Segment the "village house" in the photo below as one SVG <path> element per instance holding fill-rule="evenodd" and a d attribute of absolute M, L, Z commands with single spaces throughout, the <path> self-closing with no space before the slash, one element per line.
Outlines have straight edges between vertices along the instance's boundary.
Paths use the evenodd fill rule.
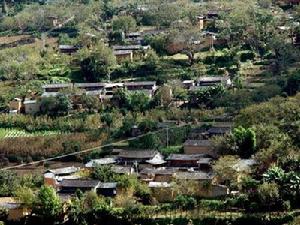
<path fill-rule="evenodd" d="M 154 94 L 158 87 L 156 86 L 156 82 L 154 81 L 142 81 L 138 82 L 125 82 L 124 84 L 124 88 L 129 91 L 142 91 L 146 93 L 150 98 L 152 98 Z"/>
<path fill-rule="evenodd" d="M 59 45 L 58 48 L 60 53 L 68 54 L 70 55 L 77 52 L 78 51 L 78 47 L 71 45 Z"/>
<path fill-rule="evenodd" d="M 25 218 L 27 216 L 31 214 L 31 209 L 30 209 L 26 207 L 16 199 L 11 197 L 0 197 L 0 208 L 6 209 L 8 211 L 7 220 L 7 221 L 12 222 L 18 222 Z"/>
<path fill-rule="evenodd" d="M 10 113 L 19 113 L 21 112 L 22 104 L 22 99 L 18 98 L 14 98 L 13 100 L 9 102 L 9 107 Z"/>
<path fill-rule="evenodd" d="M 125 150 L 121 152 L 120 152 L 118 156 L 117 155 L 117 160 L 119 164 L 128 165 L 135 165 L 140 167 L 140 168 L 148 166 L 148 167 L 153 165 L 156 166 L 160 164 L 158 163 L 164 164 L 165 162 L 162 155 L 158 151 L 152 150 Z"/>
<path fill-rule="evenodd" d="M 175 199 L 175 191 L 171 188 L 174 186 L 170 183 L 166 182 L 149 182 L 148 187 L 150 188 L 152 196 L 157 201 L 161 203 L 166 202 L 170 202 Z"/>
<path fill-rule="evenodd" d="M 216 157 L 216 153 L 213 151 L 211 142 L 208 140 L 186 140 L 183 145 L 184 149 L 184 153 L 187 154 L 203 154 L 208 155 L 212 157 Z"/>
<path fill-rule="evenodd" d="M 130 33 L 126 33 L 125 36 L 125 41 L 130 43 L 133 44 L 139 45 L 142 44 L 143 40 L 142 33 L 140 32 L 128 32 Z"/>
<path fill-rule="evenodd" d="M 108 183 L 97 181 L 99 180 L 94 180 L 74 179 L 65 179 L 60 182 L 59 187 L 59 193 L 68 194 L 73 194 L 78 190 L 83 191 L 81 192 L 93 191 L 106 197 L 112 197 L 116 195 L 117 193 L 117 184 L 114 182 L 106 182 Z"/>
<path fill-rule="evenodd" d="M 103 158 L 99 159 L 94 159 L 85 164 L 85 168 L 91 169 L 96 167 L 98 166 L 107 165 L 111 165 L 116 163 L 116 159 L 114 158 Z"/>
<path fill-rule="evenodd" d="M 179 169 L 179 168 L 166 167 L 162 167 L 160 168 L 144 168 L 144 169 L 140 171 L 139 175 L 141 180 L 149 182 L 153 181 L 158 182 L 170 182 L 173 180 L 176 173 Z"/>
<path fill-rule="evenodd" d="M 183 83 L 182 84 L 185 89 L 189 89 L 194 86 L 195 86 L 195 81 L 193 80 L 185 80 L 181 82 Z"/>
<path fill-rule="evenodd" d="M 206 133 L 207 133 L 208 137 L 210 138 L 214 136 L 224 136 L 226 134 L 230 133 L 231 129 L 231 127 L 227 126 L 213 126 L 208 129 Z"/>
<path fill-rule="evenodd" d="M 116 58 L 117 63 L 120 64 L 124 62 L 133 62 L 133 51 L 131 50 L 114 50 L 113 53 Z"/>
<path fill-rule="evenodd" d="M 78 179 L 80 176 L 76 174 L 82 169 L 79 167 L 75 167 L 71 166 L 73 167 L 67 167 L 55 169 L 49 169 L 45 171 L 44 176 L 44 184 L 47 185 L 51 186 L 55 188 L 58 186 L 59 182 L 60 182 L 64 179 Z"/>
<path fill-rule="evenodd" d="M 174 167 L 192 167 L 199 168 L 199 163 L 201 163 L 201 167 L 206 168 L 210 168 L 211 158 L 203 154 L 193 154 L 189 155 L 183 154 L 172 154 L 166 159 L 167 161 L 169 166 Z"/>
<path fill-rule="evenodd" d="M 127 166 L 113 165 L 112 168 L 111 168 L 114 173 L 120 175 L 130 175 L 134 174 L 134 168 L 131 166 Z"/>
<path fill-rule="evenodd" d="M 42 86 L 43 90 L 43 92 L 42 97 L 46 97 L 55 96 L 60 92 L 67 89 L 71 89 L 73 88 L 73 84 L 71 83 L 59 83 L 55 84 L 47 84 Z"/>
<path fill-rule="evenodd" d="M 150 48 L 150 46 L 134 45 L 117 45 L 112 47 L 114 52 L 121 51 L 132 51 L 133 55 L 133 59 L 140 59 L 146 56 L 147 54 L 147 50 L 151 49 Z"/>
<path fill-rule="evenodd" d="M 60 193 L 69 194 L 73 194 L 78 190 L 83 191 L 81 192 L 93 191 L 97 192 L 96 191 L 100 183 L 101 182 L 97 180 L 93 180 L 75 179 L 64 179 L 60 182 L 59 187 L 59 191 Z"/>
<path fill-rule="evenodd" d="M 196 86 L 199 87 L 207 87 L 219 85 L 222 85 L 226 87 L 231 85 L 232 83 L 230 79 L 230 77 L 216 76 L 203 76 L 196 80 Z"/>
<path fill-rule="evenodd" d="M 217 197 L 226 195 L 230 192 L 229 191 L 227 187 L 222 185 L 217 185 L 213 184 L 213 175 L 209 173 L 201 172 L 196 171 L 198 172 L 178 172 L 175 177 L 177 181 L 178 182 L 183 181 L 183 186 L 188 185 L 188 187 L 182 189 L 183 192 L 189 190 L 187 189 L 192 189 L 194 194 L 199 197 Z"/>
<path fill-rule="evenodd" d="M 38 100 L 34 99 L 25 99 L 23 103 L 24 107 L 24 112 L 25 114 L 34 115 L 40 111 L 40 102 Z"/>
<path fill-rule="evenodd" d="M 201 127 L 197 127 L 192 129 L 191 130 L 188 135 L 188 139 L 194 140 L 198 140 L 205 139 L 206 135 L 207 127 L 205 126 L 199 126 Z"/>
<path fill-rule="evenodd" d="M 73 90 L 78 90 L 83 92 L 76 93 L 79 95 L 83 94 L 99 96 L 99 98 L 103 98 L 108 97 L 112 98 L 115 91 L 120 88 L 125 88 L 129 91 L 145 91 L 151 97 L 157 89 L 156 82 L 154 81 L 142 81 L 140 82 L 136 82 L 114 83 L 68 83 L 48 84 L 42 86 L 43 90 L 42 97 L 56 96 L 58 93 L 68 89 Z"/>

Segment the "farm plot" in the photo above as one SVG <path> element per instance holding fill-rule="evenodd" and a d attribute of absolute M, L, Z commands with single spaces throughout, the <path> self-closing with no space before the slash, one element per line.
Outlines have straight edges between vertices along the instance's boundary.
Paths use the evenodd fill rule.
<path fill-rule="evenodd" d="M 55 135 L 60 134 L 60 132 L 52 131 L 47 131 L 35 132 L 31 133 L 24 130 L 12 129 L 0 129 L 0 139 L 3 138 L 8 138 L 25 137 L 43 136 Z"/>

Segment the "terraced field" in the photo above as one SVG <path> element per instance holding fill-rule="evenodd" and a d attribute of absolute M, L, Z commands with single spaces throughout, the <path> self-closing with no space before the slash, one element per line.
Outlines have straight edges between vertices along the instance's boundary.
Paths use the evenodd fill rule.
<path fill-rule="evenodd" d="M 59 134 L 60 133 L 55 131 L 51 131 L 35 132 L 31 133 L 24 130 L 12 129 L 6 129 L 0 128 L 0 139 L 7 138 L 24 137 L 44 136 L 55 135 Z"/>

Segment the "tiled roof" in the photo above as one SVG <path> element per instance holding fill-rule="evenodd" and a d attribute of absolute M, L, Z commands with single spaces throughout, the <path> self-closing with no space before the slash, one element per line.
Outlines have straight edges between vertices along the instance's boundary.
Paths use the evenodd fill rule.
<path fill-rule="evenodd" d="M 184 144 L 182 145 L 187 146 L 196 146 L 207 147 L 211 146 L 211 142 L 208 140 L 186 140 Z"/>
<path fill-rule="evenodd" d="M 139 81 L 135 82 L 132 82 L 124 83 L 125 88 L 127 86 L 137 86 L 141 85 L 139 86 L 148 85 L 154 85 L 152 86 L 156 85 L 156 81 Z"/>
<path fill-rule="evenodd" d="M 188 154 L 190 155 L 184 154 L 172 154 L 165 160 L 171 161 L 169 160 L 173 160 L 180 161 L 180 160 L 184 161 L 197 160 L 197 161 L 201 159 L 201 158 L 205 158 L 208 157 L 204 154 Z"/>
<path fill-rule="evenodd" d="M 117 187 L 117 183 L 115 182 L 107 182 L 103 183 L 100 183 L 98 187 L 102 189 L 115 189 Z"/>
<path fill-rule="evenodd" d="M 60 186 L 63 187 L 80 188 L 96 188 L 100 183 L 100 181 L 98 180 L 93 180 L 75 179 L 65 179 L 61 181 Z"/>
<path fill-rule="evenodd" d="M 210 134 L 222 134 L 229 133 L 231 129 L 230 127 L 212 127 L 210 128 L 206 131 Z"/>
<path fill-rule="evenodd" d="M 45 172 L 49 172 L 52 173 L 56 175 L 65 174 L 69 174 L 74 173 L 79 171 L 80 169 L 79 167 L 75 167 L 71 166 L 73 167 L 67 167 L 55 169 L 50 169 Z"/>
<path fill-rule="evenodd" d="M 150 159 L 154 157 L 158 152 L 154 150 L 125 150 L 121 152 L 120 152 L 118 156 L 119 158 L 136 159 Z"/>
<path fill-rule="evenodd" d="M 98 165 L 105 165 L 112 164 L 116 163 L 116 162 L 115 158 L 103 158 L 99 159 L 95 159 L 90 161 L 86 164 L 85 163 L 85 167 L 90 168 L 94 167 Z"/>
<path fill-rule="evenodd" d="M 212 179 L 212 175 L 208 173 L 200 172 L 179 172 L 177 173 L 176 174 L 176 179 L 185 180 L 210 180 Z"/>

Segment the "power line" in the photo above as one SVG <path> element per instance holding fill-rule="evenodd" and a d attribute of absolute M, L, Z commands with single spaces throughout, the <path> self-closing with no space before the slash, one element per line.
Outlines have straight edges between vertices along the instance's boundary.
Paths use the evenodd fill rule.
<path fill-rule="evenodd" d="M 95 150 L 99 150 L 102 148 L 111 146 L 115 144 L 121 143 L 125 141 L 135 140 L 149 134 L 153 134 L 158 133 L 166 129 L 170 129 L 168 128 L 164 128 L 159 130 L 146 133 L 147 134 L 142 134 L 135 137 L 133 137 L 121 140 L 107 144 L 92 148 L 86 149 L 81 151 L 65 154 L 59 156 L 53 157 L 51 157 L 46 159 L 35 161 L 28 163 L 23 163 L 18 165 L 1 168 L 0 171 L 3 170 L 7 170 L 24 167 L 25 166 L 34 165 L 51 161 L 68 157 L 68 156 L 72 156 L 79 155 L 84 153 L 91 152 Z M 186 124 L 182 125 L 181 125 L 173 127 L 174 128 L 185 126 Z"/>

